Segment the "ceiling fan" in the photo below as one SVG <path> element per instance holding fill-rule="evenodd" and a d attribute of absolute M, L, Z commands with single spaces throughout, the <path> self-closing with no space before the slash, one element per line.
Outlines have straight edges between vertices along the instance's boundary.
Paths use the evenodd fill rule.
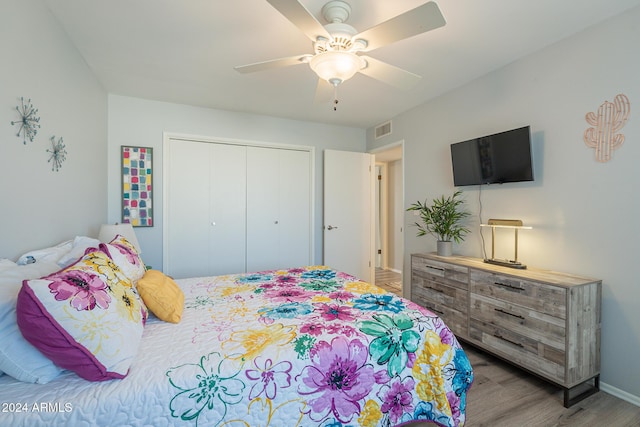
<path fill-rule="evenodd" d="M 321 13 L 328 23 L 324 26 L 297 0 L 267 0 L 270 4 L 303 32 L 313 43 L 314 54 L 303 54 L 233 67 L 239 73 L 248 73 L 307 63 L 319 78 L 316 94 L 316 101 L 327 99 L 327 90 L 333 88 L 335 94 L 338 86 L 352 77 L 358 72 L 401 89 L 408 89 L 420 80 L 420 76 L 363 54 L 381 47 L 443 26 L 446 22 L 435 2 L 431 1 L 406 12 L 359 33 L 351 26 L 345 22 L 351 14 L 351 7 L 347 2 L 340 0 L 330 1 L 323 6 Z M 334 111 L 337 103 L 337 94 L 334 98 Z"/>

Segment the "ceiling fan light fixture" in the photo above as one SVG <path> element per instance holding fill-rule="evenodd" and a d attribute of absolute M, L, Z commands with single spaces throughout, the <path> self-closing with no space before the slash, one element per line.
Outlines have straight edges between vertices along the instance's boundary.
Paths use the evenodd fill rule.
<path fill-rule="evenodd" d="M 315 55 L 309 62 L 310 67 L 320 78 L 329 82 L 335 86 L 335 81 L 344 82 L 352 77 L 365 66 L 366 62 L 354 53 L 337 51 L 328 51 Z"/>

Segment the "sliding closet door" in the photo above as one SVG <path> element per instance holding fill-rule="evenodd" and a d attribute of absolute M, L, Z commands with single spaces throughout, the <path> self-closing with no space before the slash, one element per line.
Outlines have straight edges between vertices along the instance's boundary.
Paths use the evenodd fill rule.
<path fill-rule="evenodd" d="M 281 232 L 280 237 L 280 262 L 281 268 L 299 267 L 312 264 L 311 247 L 311 208 L 312 204 L 311 197 L 311 172 L 310 153 L 306 151 L 280 150 L 280 167 L 279 187 Z"/>
<path fill-rule="evenodd" d="M 257 271 L 280 268 L 279 258 L 280 246 L 280 232 L 279 191 L 278 187 L 280 163 L 279 156 L 279 150 L 275 149 L 258 147 L 248 147 L 247 157 L 247 271 Z"/>
<path fill-rule="evenodd" d="M 170 138 L 166 140 L 164 170 L 164 272 L 176 278 L 217 275 L 304 266 L 312 263 L 312 151 L 220 142 L 191 140 L 187 138 Z"/>
<path fill-rule="evenodd" d="M 297 267 L 307 265 L 311 262 L 310 233 L 311 226 L 310 205 L 310 155 L 308 151 L 303 151 L 258 147 L 247 147 L 247 271 L 256 271 Z"/>
<path fill-rule="evenodd" d="M 182 140 L 169 140 L 168 161 L 166 203 L 166 245 L 165 272 L 176 278 L 206 276 L 241 272 L 245 272 L 246 164 L 246 147 L 242 146 Z"/>
<path fill-rule="evenodd" d="M 168 178 L 165 182 L 165 196 L 168 202 L 165 212 L 165 229 L 167 241 L 164 267 L 165 273 L 177 278 L 207 275 L 209 262 L 209 234 L 210 182 L 209 178 L 210 168 L 210 145 L 195 142 L 169 140 L 169 150 L 163 154 L 169 158 L 169 168 L 166 174 Z"/>
<path fill-rule="evenodd" d="M 206 144 L 211 146 L 211 165 L 210 174 L 211 194 L 209 255 L 210 253 L 209 270 L 209 275 L 216 275 L 246 272 L 246 250 L 245 246 L 246 234 L 245 220 L 246 212 L 246 146 L 222 144 Z"/>

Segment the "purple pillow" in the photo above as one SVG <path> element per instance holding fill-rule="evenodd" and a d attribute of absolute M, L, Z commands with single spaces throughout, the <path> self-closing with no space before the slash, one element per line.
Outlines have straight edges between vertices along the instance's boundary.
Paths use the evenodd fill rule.
<path fill-rule="evenodd" d="M 145 318 L 145 310 L 136 291 L 131 282 L 103 251 L 90 251 L 74 264 L 58 272 L 40 279 L 25 280 L 19 293 L 16 308 L 18 325 L 25 339 L 60 367 L 76 372 L 81 377 L 91 381 L 100 381 L 125 377 L 137 352 L 142 335 Z"/>

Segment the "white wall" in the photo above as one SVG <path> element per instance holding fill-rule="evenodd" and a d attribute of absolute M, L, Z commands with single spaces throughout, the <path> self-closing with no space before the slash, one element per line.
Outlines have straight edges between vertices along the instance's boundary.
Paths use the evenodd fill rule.
<path fill-rule="evenodd" d="M 636 267 L 640 253 L 640 209 L 638 161 L 640 157 L 640 59 L 637 46 L 640 35 L 640 7 L 549 47 L 392 119 L 394 134 L 376 142 L 371 128 L 367 132 L 368 150 L 402 138 L 405 142 L 405 204 L 454 192 L 449 145 L 456 142 L 525 125 L 532 126 L 535 170 L 535 182 L 482 187 L 482 218 L 519 218 L 535 229 L 520 233 L 520 259 L 529 266 L 595 277 L 603 280 L 601 370 L 603 387 L 640 405 L 637 357 L 640 352 L 640 284 Z M 588 127 L 584 114 L 596 110 L 605 100 L 612 101 L 619 92 L 627 95 L 631 103 L 631 116 L 622 131 L 627 140 L 608 163 L 596 163 L 593 150 L 583 143 L 583 133 Z M 460 254 L 480 257 L 478 187 L 462 187 L 468 207 L 474 216 L 470 223 L 474 231 L 462 245 L 454 246 L 454 251 Z M 407 225 L 405 244 L 405 269 L 409 266 L 410 253 L 436 250 L 434 238 L 418 238 Z M 413 215 L 405 214 L 405 224 L 413 223 Z M 410 278 L 406 274 L 404 286 L 408 288 Z"/>
<path fill-rule="evenodd" d="M 100 225 L 106 220 L 107 204 L 105 195 L 107 186 L 107 173 L 105 159 L 107 139 L 107 95 L 42 0 L 2 0 L 0 7 L 0 51 L 3 59 L 0 74 L 0 256 L 14 259 L 29 250 L 53 245 L 79 234 L 96 236 Z M 9 123 L 20 118 L 14 107 L 20 103 L 20 97 L 31 98 L 34 106 L 39 112 L 41 126 L 33 142 L 24 143 L 15 136 L 17 128 Z M 54 135 L 63 138 L 68 155 L 59 172 L 52 171 L 47 150 L 52 147 L 49 138 Z"/>
<path fill-rule="evenodd" d="M 162 204 L 162 156 L 163 132 L 223 138 L 248 141 L 311 146 L 315 147 L 315 222 L 314 226 L 315 246 L 315 263 L 322 263 L 322 170 L 324 149 L 331 149 L 363 152 L 366 144 L 366 132 L 362 129 L 291 120 L 146 100 L 109 94 L 108 111 L 109 116 L 108 169 L 108 222 L 117 222 L 121 220 L 121 185 L 119 153 L 121 145 L 130 145 L 154 147 L 154 205 L 155 227 L 136 227 L 136 233 L 141 245 L 145 262 L 158 269 L 162 269 Z"/>

